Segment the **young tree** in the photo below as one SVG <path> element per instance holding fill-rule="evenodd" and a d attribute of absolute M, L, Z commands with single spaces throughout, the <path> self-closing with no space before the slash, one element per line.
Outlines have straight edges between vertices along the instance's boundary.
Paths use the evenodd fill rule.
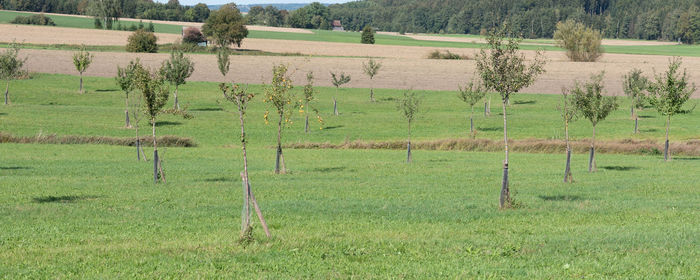
<path fill-rule="evenodd" d="M 482 49 L 476 58 L 478 70 L 486 90 L 492 90 L 501 94 L 502 101 L 504 128 L 504 136 L 505 158 L 503 168 L 503 177 L 499 204 L 501 208 L 510 207 L 511 201 L 508 182 L 509 156 L 507 128 L 507 117 L 506 106 L 511 95 L 516 93 L 525 87 L 530 85 L 535 82 L 536 77 L 544 72 L 544 58 L 539 51 L 534 60 L 528 65 L 525 61 L 524 55 L 519 52 L 519 45 L 521 38 L 512 38 L 505 39 L 507 27 L 505 24 L 503 27 L 497 30 L 491 31 L 487 39 L 488 43 L 488 49 Z"/>
<path fill-rule="evenodd" d="M 565 131 L 566 153 L 566 164 L 564 178 L 564 183 L 569 183 L 573 182 L 573 179 L 570 166 L 571 158 L 571 147 L 569 139 L 569 124 L 577 119 L 578 113 L 576 106 L 575 101 L 571 93 L 568 89 L 562 89 L 562 98 L 561 103 L 558 107 L 564 122 Z"/>
<path fill-rule="evenodd" d="M 634 119 L 635 123 L 634 128 L 634 133 L 637 134 L 638 132 L 638 116 L 636 112 L 635 113 L 635 108 L 640 110 L 644 108 L 645 102 L 646 97 L 645 92 L 647 90 L 649 82 L 647 78 L 642 75 L 642 71 L 638 69 L 632 69 L 628 74 L 624 75 L 623 88 L 624 94 L 631 98 L 631 115 Z"/>
<path fill-rule="evenodd" d="M 279 118 L 278 123 L 277 148 L 277 152 L 275 170 L 275 174 L 282 174 L 286 173 L 286 167 L 284 161 L 281 144 L 282 137 L 283 121 L 286 125 L 290 122 L 291 112 L 291 107 L 296 105 L 291 103 L 295 102 L 294 92 L 291 92 L 292 86 L 292 82 L 287 73 L 288 67 L 282 64 L 273 67 L 273 75 L 272 82 L 269 86 L 265 87 L 265 98 L 264 102 L 269 103 L 274 107 Z M 265 119 L 268 123 L 269 110 L 265 114 Z"/>
<path fill-rule="evenodd" d="M 369 77 L 372 82 L 374 80 L 373 79 L 378 73 L 382 66 L 381 62 L 377 62 L 372 58 L 371 58 L 366 62 L 368 63 L 363 63 L 363 72 Z M 371 85 L 370 90 L 370 98 L 371 102 L 375 102 L 373 88 Z"/>
<path fill-rule="evenodd" d="M 651 104 L 658 112 L 666 117 L 666 136 L 664 152 L 664 158 L 667 162 L 670 158 L 669 143 L 670 120 L 672 116 L 682 112 L 682 107 L 689 99 L 696 90 L 695 84 L 689 84 L 685 68 L 682 73 L 679 70 L 682 63 L 681 58 L 674 58 L 670 62 L 668 70 L 664 73 L 656 76 L 654 81 L 649 84 L 649 99 Z"/>
<path fill-rule="evenodd" d="M 243 188 L 244 199 L 242 215 L 242 220 L 241 237 L 244 238 L 252 231 L 250 217 L 250 203 L 254 205 L 255 209 L 267 236 L 271 236 L 269 230 L 253 194 L 250 185 L 248 174 L 248 162 L 246 144 L 245 121 L 246 111 L 249 104 L 254 97 L 254 94 L 247 92 L 247 88 L 242 88 L 237 84 L 230 86 L 225 83 L 221 83 L 220 88 L 226 100 L 235 104 L 238 109 L 241 132 L 241 144 L 244 170 L 241 173 Z"/>
<path fill-rule="evenodd" d="M 411 146 L 411 130 L 412 124 L 415 119 L 417 113 L 421 102 L 419 97 L 412 91 L 408 90 L 403 93 L 403 97 L 398 101 L 397 108 L 405 119 L 407 120 L 408 126 L 408 131 L 407 154 L 407 163 L 410 163 L 412 161 Z"/>
<path fill-rule="evenodd" d="M 115 78 L 117 84 L 125 94 L 125 127 L 130 128 L 132 127 L 130 123 L 129 114 L 129 95 L 136 87 L 136 82 L 135 78 L 136 72 L 143 68 L 138 57 L 129 63 L 126 68 L 117 67 L 117 75 Z"/>
<path fill-rule="evenodd" d="M 374 34 L 374 30 L 368 25 L 363 28 L 361 36 L 361 43 L 364 44 L 374 44 L 375 42 Z"/>
<path fill-rule="evenodd" d="M 344 73 L 337 74 L 337 73 L 330 72 L 330 73 L 332 80 L 332 84 L 336 87 L 335 96 L 333 97 L 334 109 L 334 115 L 337 116 L 339 115 L 337 107 L 337 99 L 336 99 L 338 92 L 339 87 L 351 81 L 351 76 L 347 75 Z"/>
<path fill-rule="evenodd" d="M 130 104 L 132 108 L 131 112 L 133 121 L 133 127 L 135 130 L 136 139 L 137 161 L 141 161 L 143 158 L 143 161 L 148 161 L 145 153 L 143 150 L 143 146 L 141 143 L 139 132 L 141 115 L 142 107 L 142 96 L 137 96 L 136 100 Z"/>
<path fill-rule="evenodd" d="M 589 172 L 596 172 L 595 151 L 595 145 L 596 127 L 599 122 L 604 120 L 610 113 L 618 108 L 617 98 L 603 95 L 604 88 L 603 83 L 604 72 L 592 76 L 590 81 L 581 85 L 577 82 L 571 92 L 575 106 L 582 116 L 589 120 L 593 128 L 593 133 L 590 150 L 589 167 Z"/>
<path fill-rule="evenodd" d="M 213 11 L 202 27 L 202 33 L 213 40 L 219 47 L 227 48 L 232 44 L 236 44 L 239 48 L 244 38 L 248 36 L 248 31 L 245 25 L 245 21 L 240 12 L 236 6 L 227 4 L 216 11 Z"/>
<path fill-rule="evenodd" d="M 83 74 L 89 67 L 94 57 L 95 56 L 86 51 L 84 44 L 79 52 L 73 54 L 73 63 L 80 75 L 80 94 L 84 93 L 83 88 Z"/>
<path fill-rule="evenodd" d="M 10 81 L 17 78 L 21 75 L 21 70 L 26 60 L 18 58 L 19 51 L 21 46 L 17 43 L 13 42 L 4 52 L 0 54 L 0 80 L 6 80 L 6 88 L 4 98 L 4 104 L 7 105 L 10 103 L 9 93 L 9 89 Z"/>
<path fill-rule="evenodd" d="M 313 78 L 314 80 L 313 72 L 307 72 L 307 83 L 305 86 L 303 91 L 304 95 L 303 104 L 300 110 L 301 113 L 305 114 L 305 133 L 309 133 L 309 110 L 312 110 L 316 115 L 317 120 L 322 124 L 323 122 L 322 118 L 320 117 L 319 112 L 313 105 L 315 98 L 314 94 L 316 92 L 313 87 Z"/>
<path fill-rule="evenodd" d="M 174 97 L 174 109 L 180 110 L 178 99 L 178 90 L 180 85 L 186 84 L 186 80 L 191 76 L 194 70 L 194 63 L 189 58 L 184 56 L 184 51 L 177 49 L 171 52 L 170 60 L 164 61 L 160 69 L 161 74 L 170 84 L 175 86 Z"/>
<path fill-rule="evenodd" d="M 470 122 L 470 134 L 473 135 L 474 133 L 474 120 L 473 122 L 474 108 L 475 104 L 477 103 L 485 97 L 486 93 L 483 89 L 481 83 L 473 81 L 464 86 L 464 89 L 460 84 L 459 89 L 459 93 L 458 97 L 464 102 L 471 107 Z"/>
<path fill-rule="evenodd" d="M 165 82 L 164 78 L 157 73 L 153 73 L 141 67 L 135 74 L 136 80 L 136 87 L 141 91 L 144 104 L 143 110 L 149 118 L 152 128 L 152 133 L 154 150 L 153 154 L 154 164 L 154 183 L 157 183 L 159 178 L 165 183 L 165 178 L 160 158 L 158 156 L 156 132 L 156 120 L 158 115 L 162 113 L 162 109 L 167 102 L 169 95 L 169 90 L 168 86 Z"/>

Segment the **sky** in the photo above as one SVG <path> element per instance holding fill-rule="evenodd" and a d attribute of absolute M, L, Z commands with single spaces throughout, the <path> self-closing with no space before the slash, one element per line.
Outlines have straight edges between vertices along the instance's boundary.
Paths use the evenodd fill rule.
<path fill-rule="evenodd" d="M 237 4 L 269 4 L 276 3 L 274 4 L 283 3 L 309 3 L 313 2 L 330 3 L 343 3 L 352 1 L 350 0 L 179 0 L 181 5 L 194 5 L 198 3 L 204 3 L 210 5 L 224 4 L 228 3 L 233 2 Z M 166 3 L 168 0 L 156 0 L 157 2 L 161 2 Z"/>

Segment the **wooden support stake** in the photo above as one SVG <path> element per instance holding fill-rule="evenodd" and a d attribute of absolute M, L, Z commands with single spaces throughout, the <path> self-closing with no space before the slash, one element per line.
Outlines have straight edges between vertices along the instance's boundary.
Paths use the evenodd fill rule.
<path fill-rule="evenodd" d="M 270 231 L 264 218 L 260 208 L 250 186 L 250 184 L 248 178 L 246 177 L 244 172 L 241 172 L 241 175 L 243 182 L 247 184 L 248 189 L 250 193 L 250 199 L 254 207 L 256 213 L 260 221 L 264 231 L 267 237 L 271 237 Z"/>

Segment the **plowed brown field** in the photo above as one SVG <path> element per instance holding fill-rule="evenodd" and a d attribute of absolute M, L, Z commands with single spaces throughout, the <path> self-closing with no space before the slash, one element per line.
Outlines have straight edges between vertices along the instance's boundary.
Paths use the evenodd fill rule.
<path fill-rule="evenodd" d="M 436 48 L 296 41 L 253 39 L 246 39 L 242 48 L 274 52 L 306 53 L 310 57 L 294 56 L 232 56 L 232 70 L 226 80 L 247 83 L 263 83 L 269 81 L 271 68 L 274 63 L 287 63 L 294 73 L 292 78 L 301 84 L 307 71 L 315 71 L 318 85 L 330 86 L 329 71 L 343 71 L 354 77 L 349 87 L 371 87 L 370 81 L 361 71 L 366 56 L 379 57 L 384 66 L 373 82 L 376 88 L 411 88 L 421 90 L 456 90 L 458 84 L 467 82 L 476 70 L 474 60 L 433 60 L 425 59 L 426 54 Z M 598 71 L 606 71 L 605 81 L 610 94 L 622 94 L 622 76 L 632 68 L 639 68 L 648 73 L 665 69 L 670 58 L 665 56 L 606 54 L 596 63 L 576 63 L 568 61 L 563 52 L 547 52 L 547 72 L 532 86 L 523 92 L 559 94 L 562 87 L 569 87 L 578 79 L 584 79 Z M 124 45 L 129 32 L 80 29 L 4 25 L 0 25 L 0 41 L 12 41 L 11 36 L 17 36 L 31 43 L 51 43 L 105 45 Z M 30 71 L 51 73 L 76 74 L 72 61 L 72 51 L 38 50 L 25 49 L 20 54 L 28 57 L 27 66 Z M 114 77 L 117 65 L 123 65 L 137 56 L 148 66 L 158 67 L 168 54 L 144 54 L 95 52 L 95 60 L 85 75 Z M 191 79 L 195 81 L 221 81 L 214 55 L 190 55 L 196 63 L 196 69 Z M 685 57 L 684 62 L 693 83 L 700 84 L 700 73 L 693 71 L 700 68 L 700 57 Z M 472 57 L 477 50 L 471 49 L 449 49 L 452 51 Z M 177 41 L 175 35 L 159 34 L 161 42 Z M 525 51 L 526 56 L 531 56 L 533 52 Z M 321 57 L 317 56 L 347 56 L 343 57 Z"/>

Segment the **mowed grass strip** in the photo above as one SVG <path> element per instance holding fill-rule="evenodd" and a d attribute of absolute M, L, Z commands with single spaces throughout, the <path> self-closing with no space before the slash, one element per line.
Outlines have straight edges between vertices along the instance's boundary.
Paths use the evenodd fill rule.
<path fill-rule="evenodd" d="M 111 78 L 85 77 L 86 94 L 78 93 L 79 80 L 76 76 L 52 74 L 34 74 L 33 79 L 13 81 L 10 86 L 11 106 L 0 106 L 0 131 L 17 136 L 33 136 L 43 134 L 90 136 L 135 137 L 132 129 L 124 129 L 124 95 Z M 355 141 L 402 141 L 406 139 L 406 124 L 396 109 L 396 101 L 404 91 L 391 89 L 375 89 L 377 102 L 370 102 L 369 89 L 357 88 L 341 88 L 337 94 L 340 117 L 333 116 L 333 100 L 336 88 L 318 87 L 318 100 L 315 105 L 325 123 L 321 124 L 310 117 L 310 133 L 304 134 L 303 114 L 296 109 L 283 136 L 284 143 L 328 143 L 337 144 Z M 220 146 L 231 144 L 231 139 L 238 139 L 238 131 L 221 131 L 219 126 L 235 117 L 236 112 L 232 105 L 224 102 L 217 82 L 189 82 L 179 88 L 181 105 L 186 106 L 195 119 L 187 120 L 177 116 L 165 115 L 159 120 L 163 123 L 158 129 L 158 135 L 173 135 L 190 138 L 199 145 Z M 414 141 L 469 138 L 469 107 L 459 100 L 456 91 L 418 91 L 423 103 L 412 132 Z M 557 108 L 561 96 L 540 94 L 516 94 L 509 109 L 509 136 L 515 139 L 563 140 L 564 135 L 563 123 Z M 639 112 L 639 134 L 634 134 L 634 121 L 630 116 L 628 98 L 619 97 L 620 109 L 598 125 L 596 138 L 602 140 L 649 140 L 661 143 L 665 136 L 665 118 L 649 107 Z M 249 91 L 257 95 L 251 105 L 247 117 L 248 135 L 252 145 L 272 146 L 276 144 L 276 125 L 266 125 L 263 117 L 269 106 L 261 100 L 265 88 L 260 85 L 248 85 Z M 483 116 L 483 103 L 477 106 L 474 119 L 477 139 L 501 141 L 503 136 L 500 97 L 493 92 L 484 102 L 491 100 L 491 116 Z M 671 123 L 671 142 L 686 142 L 700 138 L 697 122 L 700 117 L 698 110 L 691 110 L 699 101 L 693 98 L 686 106 L 687 113 L 674 116 Z M 592 126 L 584 118 L 571 124 L 570 133 L 573 140 L 586 140 L 592 136 Z M 141 124 L 143 132 L 148 133 L 149 124 L 144 120 Z M 301 98 L 302 86 L 297 86 L 292 90 Z M 131 93 L 131 101 L 135 99 L 135 93 Z M 172 99 L 166 107 L 172 108 Z M 66 125 L 66 119 L 70 119 L 70 125 Z"/>

